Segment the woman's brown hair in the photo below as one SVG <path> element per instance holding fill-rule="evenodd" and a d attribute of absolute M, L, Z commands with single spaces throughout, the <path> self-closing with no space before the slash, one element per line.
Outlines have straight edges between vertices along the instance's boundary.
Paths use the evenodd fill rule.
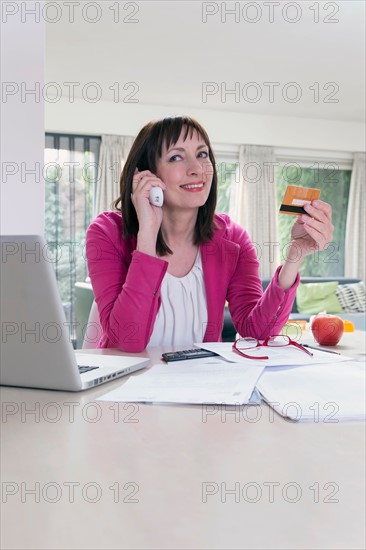
<path fill-rule="evenodd" d="M 210 192 L 206 203 L 199 208 L 195 229 L 195 245 L 211 240 L 215 228 L 214 217 L 217 199 L 217 177 L 216 164 L 209 138 L 205 130 L 194 118 L 186 116 L 178 116 L 176 117 L 169 117 L 156 121 L 151 121 L 144 126 L 137 136 L 132 146 L 120 177 L 120 195 L 113 206 L 122 213 L 124 225 L 124 237 L 137 235 L 139 228 L 138 218 L 131 199 L 132 187 L 132 181 L 136 166 L 139 171 L 148 170 L 156 174 L 156 160 L 162 156 L 162 147 L 165 140 L 166 149 L 177 143 L 183 129 L 185 129 L 184 142 L 190 132 L 190 138 L 195 130 L 200 135 L 208 147 L 209 151 L 209 157 L 213 167 L 213 174 Z M 173 253 L 164 240 L 161 230 L 159 230 L 156 247 L 159 256 Z"/>

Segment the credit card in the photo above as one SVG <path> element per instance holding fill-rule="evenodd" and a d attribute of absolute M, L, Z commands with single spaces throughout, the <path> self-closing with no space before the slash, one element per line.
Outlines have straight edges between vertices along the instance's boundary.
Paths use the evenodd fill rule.
<path fill-rule="evenodd" d="M 314 200 L 319 199 L 320 195 L 320 190 L 318 189 L 295 186 L 288 185 L 286 189 L 282 202 L 280 209 L 280 213 L 299 216 L 297 215 L 306 214 L 306 212 L 303 207 L 305 203 L 309 203 Z"/>

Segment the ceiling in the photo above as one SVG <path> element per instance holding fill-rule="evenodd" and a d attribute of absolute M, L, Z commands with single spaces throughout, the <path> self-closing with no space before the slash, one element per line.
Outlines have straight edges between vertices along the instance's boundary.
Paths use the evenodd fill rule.
<path fill-rule="evenodd" d="M 58 15 L 50 6 L 47 16 L 48 20 L 58 17 L 59 21 L 46 23 L 46 82 L 57 82 L 65 96 L 72 95 L 64 82 L 75 82 L 74 95 L 92 101 L 98 89 L 102 100 L 114 101 L 119 87 L 119 101 L 137 100 L 139 104 L 155 104 L 190 108 L 215 109 L 255 114 L 319 118 L 363 122 L 365 117 L 365 4 L 364 0 L 327 2 L 300 0 L 296 2 L 208 2 L 192 1 L 82 2 L 74 6 L 74 22 L 64 2 L 59 2 Z M 235 15 L 225 14 L 225 9 L 233 9 L 236 4 L 239 9 Z M 204 97 L 202 92 L 205 87 L 212 92 Z M 238 95 L 225 93 L 236 88 Z M 270 6 L 275 12 L 270 23 Z M 204 16 L 209 10 L 218 12 L 210 15 Z"/>

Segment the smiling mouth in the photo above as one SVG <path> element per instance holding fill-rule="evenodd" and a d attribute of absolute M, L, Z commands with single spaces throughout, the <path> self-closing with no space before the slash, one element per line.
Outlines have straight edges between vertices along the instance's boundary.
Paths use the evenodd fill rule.
<path fill-rule="evenodd" d="M 204 187 L 204 183 L 202 182 L 200 183 L 192 184 L 188 184 L 180 186 L 182 188 L 188 190 L 197 190 L 201 189 Z"/>

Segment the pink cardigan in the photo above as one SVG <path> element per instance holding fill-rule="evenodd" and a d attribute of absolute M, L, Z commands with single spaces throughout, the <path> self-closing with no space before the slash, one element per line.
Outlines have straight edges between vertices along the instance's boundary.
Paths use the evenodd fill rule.
<path fill-rule="evenodd" d="M 123 239 L 123 222 L 120 212 L 106 212 L 101 214 L 91 223 L 86 236 L 86 251 L 89 274 L 103 329 L 103 335 L 98 347 L 114 347 L 129 352 L 138 352 L 144 350 L 150 339 L 158 310 L 161 304 L 160 287 L 168 266 L 165 260 L 136 251 L 136 237 Z M 219 229 L 215 231 L 213 240 L 200 246 L 207 302 L 208 320 L 203 341 L 220 341 L 226 299 L 236 330 L 243 336 L 252 336 L 260 339 L 279 333 L 290 314 L 300 276 L 291 288 L 285 291 L 278 284 L 278 268 L 271 282 L 264 293 L 258 273 L 259 264 L 254 247 L 246 231 L 223 214 L 214 216 Z"/>

